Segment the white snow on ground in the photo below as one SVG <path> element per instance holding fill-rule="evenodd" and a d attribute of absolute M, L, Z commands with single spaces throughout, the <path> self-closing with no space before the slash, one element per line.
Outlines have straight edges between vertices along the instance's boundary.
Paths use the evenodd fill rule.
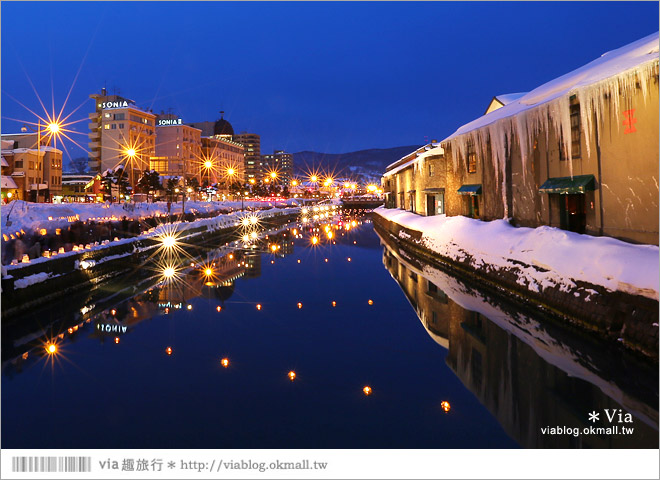
<path fill-rule="evenodd" d="M 518 283 L 534 291 L 541 292 L 546 288 L 556 286 L 565 291 L 575 286 L 575 281 L 582 281 L 602 286 L 611 291 L 621 291 L 658 300 L 660 279 L 658 246 L 648 245 L 633 245 L 613 238 L 584 235 L 545 226 L 536 228 L 514 227 L 504 220 L 486 222 L 461 216 L 448 217 L 444 215 L 427 217 L 396 209 L 387 209 L 380 207 L 373 211 L 389 220 L 422 233 L 422 244 L 436 253 L 457 261 L 464 260 L 468 255 L 473 257 L 473 265 L 478 268 L 521 269 Z"/>
<path fill-rule="evenodd" d="M 92 220 L 101 222 L 108 220 L 120 220 L 125 216 L 130 220 L 157 215 L 167 215 L 167 202 L 125 204 L 121 203 L 66 203 L 62 204 L 42 203 L 33 203 L 22 201 L 15 201 L 0 207 L 2 233 L 14 233 L 22 229 L 26 232 L 38 230 L 44 228 L 51 234 L 57 228 L 65 228 L 72 222 L 79 220 L 83 221 Z M 240 201 L 211 202 L 191 201 L 186 201 L 184 210 L 188 213 L 207 213 L 220 210 L 238 210 L 242 207 Z M 300 203 L 293 199 L 278 201 L 244 201 L 244 208 L 254 208 L 296 206 Z M 182 205 L 180 201 L 171 205 L 171 216 L 182 213 Z"/>
<path fill-rule="evenodd" d="M 15 281 L 14 288 L 18 289 L 27 287 L 34 284 L 42 282 L 50 278 L 53 278 L 54 276 L 52 273 L 41 272 L 36 274 L 30 275 Z"/>
<path fill-rule="evenodd" d="M 78 255 L 83 251 L 95 251 L 118 245 L 132 243 L 137 239 L 143 239 L 157 237 L 164 235 L 175 235 L 183 239 L 186 235 L 186 230 L 195 229 L 203 226 L 207 226 L 207 231 L 220 229 L 239 225 L 242 219 L 247 216 L 255 216 L 259 218 L 268 218 L 281 214 L 297 213 L 299 209 L 290 207 L 286 210 L 277 207 L 273 207 L 268 209 L 251 212 L 238 210 L 227 214 L 222 214 L 214 217 L 198 219 L 191 222 L 182 222 L 164 223 L 152 228 L 138 236 L 84 246 L 85 248 L 77 251 L 73 250 L 50 257 L 41 257 L 30 260 L 30 264 L 41 263 L 49 261 L 53 258 Z M 14 265 L 6 265 L 2 267 L 3 276 L 10 274 L 12 270 L 22 268 L 22 263 Z M 101 263 L 112 258 L 117 258 L 124 255 L 118 255 L 96 262 Z M 269 203 L 259 202 L 254 203 L 259 203 L 262 208 Z M 295 202 L 289 200 L 288 204 L 295 206 Z M 36 281 L 43 281 L 47 278 L 41 278 Z M 237 205 L 240 209 L 240 201 Z"/>

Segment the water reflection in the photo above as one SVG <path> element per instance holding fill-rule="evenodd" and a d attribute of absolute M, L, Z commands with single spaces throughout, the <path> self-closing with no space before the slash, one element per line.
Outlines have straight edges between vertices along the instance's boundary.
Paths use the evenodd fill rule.
<path fill-rule="evenodd" d="M 299 224 L 268 228 L 253 213 L 245 214 L 239 222 L 242 227 L 235 241 L 218 248 L 200 248 L 181 242 L 176 228 L 166 224 L 157 248 L 129 277 L 110 280 L 101 290 L 78 295 L 70 299 L 63 299 L 49 307 L 3 322 L 2 372 L 10 377 L 37 363 L 44 357 L 62 355 L 67 342 L 75 342 L 82 335 L 102 343 L 118 343 L 139 324 L 155 317 L 193 308 L 191 301 L 200 298 L 215 304 L 214 308 L 219 314 L 235 292 L 236 281 L 242 278 L 255 279 L 261 276 L 264 255 L 269 259 L 284 258 L 295 253 L 295 238 L 308 242 L 321 231 L 353 229 L 363 223 L 351 216 L 343 219 L 339 212 L 329 207 L 316 207 L 326 213 L 323 218 L 308 220 L 305 225 Z M 58 353 L 45 349 L 47 345 L 58 345 Z M 246 242 L 242 237 L 247 231 L 250 237 Z M 256 304 L 256 309 L 261 310 L 261 304 Z"/>
<path fill-rule="evenodd" d="M 658 391 L 657 368 L 640 363 L 620 352 L 613 352 L 603 346 L 568 333 L 535 318 L 425 263 L 398 247 L 387 234 L 376 230 L 383 245 L 383 264 L 399 285 L 431 338 L 448 352 L 446 363 L 460 380 L 497 419 L 508 434 L 525 447 L 576 448 L 658 448 Z M 584 434 L 584 428 L 609 426 L 634 427 L 634 434 Z M 579 428 L 582 434 L 549 434 L 558 427 Z M 633 415 L 633 423 L 618 423 L 618 413 Z M 600 420 L 595 423 L 588 421 L 591 411 L 600 412 Z M 611 424 L 607 419 L 606 410 L 615 417 Z"/>

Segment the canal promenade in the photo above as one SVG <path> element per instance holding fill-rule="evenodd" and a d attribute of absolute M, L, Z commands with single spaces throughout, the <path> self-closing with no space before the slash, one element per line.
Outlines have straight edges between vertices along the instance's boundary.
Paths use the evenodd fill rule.
<path fill-rule="evenodd" d="M 550 317 L 616 342 L 652 358 L 658 359 L 658 246 L 634 245 L 614 239 L 581 235 L 549 227 L 515 228 L 503 220 L 487 222 L 461 217 L 423 217 L 397 209 L 378 208 L 374 212 L 374 221 L 380 229 L 409 250 L 446 270 L 466 277 L 488 288 L 540 309 Z"/>

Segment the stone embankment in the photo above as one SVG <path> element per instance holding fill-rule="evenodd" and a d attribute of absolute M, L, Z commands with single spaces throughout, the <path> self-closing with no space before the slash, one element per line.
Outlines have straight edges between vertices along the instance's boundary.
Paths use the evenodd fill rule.
<path fill-rule="evenodd" d="M 373 215 L 374 224 L 379 233 L 410 253 L 441 270 L 474 284 L 483 289 L 514 301 L 523 307 L 537 310 L 550 320 L 563 325 L 619 344 L 648 358 L 658 360 L 658 322 L 659 310 L 658 301 L 648 296 L 633 294 L 618 290 L 612 291 L 602 286 L 582 281 L 574 281 L 570 287 L 564 284 L 548 285 L 536 292 L 520 281 L 522 274 L 530 269 L 539 269 L 539 266 L 520 263 L 505 267 L 475 261 L 469 251 L 458 259 L 444 256 L 433 250 L 422 239 L 424 233 L 407 227 L 383 217 L 376 211 Z"/>

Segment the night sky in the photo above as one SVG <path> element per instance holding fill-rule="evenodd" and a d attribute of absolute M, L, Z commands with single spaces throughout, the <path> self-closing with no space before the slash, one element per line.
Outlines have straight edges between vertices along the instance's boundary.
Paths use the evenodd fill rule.
<path fill-rule="evenodd" d="M 237 133 L 247 131 L 262 135 L 262 154 L 280 148 L 294 153 L 305 149 L 337 154 L 361 149 L 416 145 L 448 136 L 460 126 L 483 114 L 493 95 L 526 91 L 568 72 L 611 50 L 658 31 L 658 2 L 549 2 L 539 3 L 367 2 L 269 3 L 251 2 L 3 2 L 1 7 L 2 133 L 17 133 L 24 121 L 36 121 L 35 116 L 11 98 L 16 99 L 35 112 L 43 112 L 28 77 L 49 110 L 53 101 L 59 110 L 73 84 L 65 114 L 82 105 L 70 118 L 83 120 L 75 127 L 86 135 L 73 136 L 86 149 L 88 127 L 87 116 L 94 108 L 89 95 L 106 86 L 109 93 L 117 92 L 156 112 L 171 109 L 186 122 L 217 120 L 222 109 Z M 86 155 L 83 151 L 68 145 L 71 156 Z"/>

